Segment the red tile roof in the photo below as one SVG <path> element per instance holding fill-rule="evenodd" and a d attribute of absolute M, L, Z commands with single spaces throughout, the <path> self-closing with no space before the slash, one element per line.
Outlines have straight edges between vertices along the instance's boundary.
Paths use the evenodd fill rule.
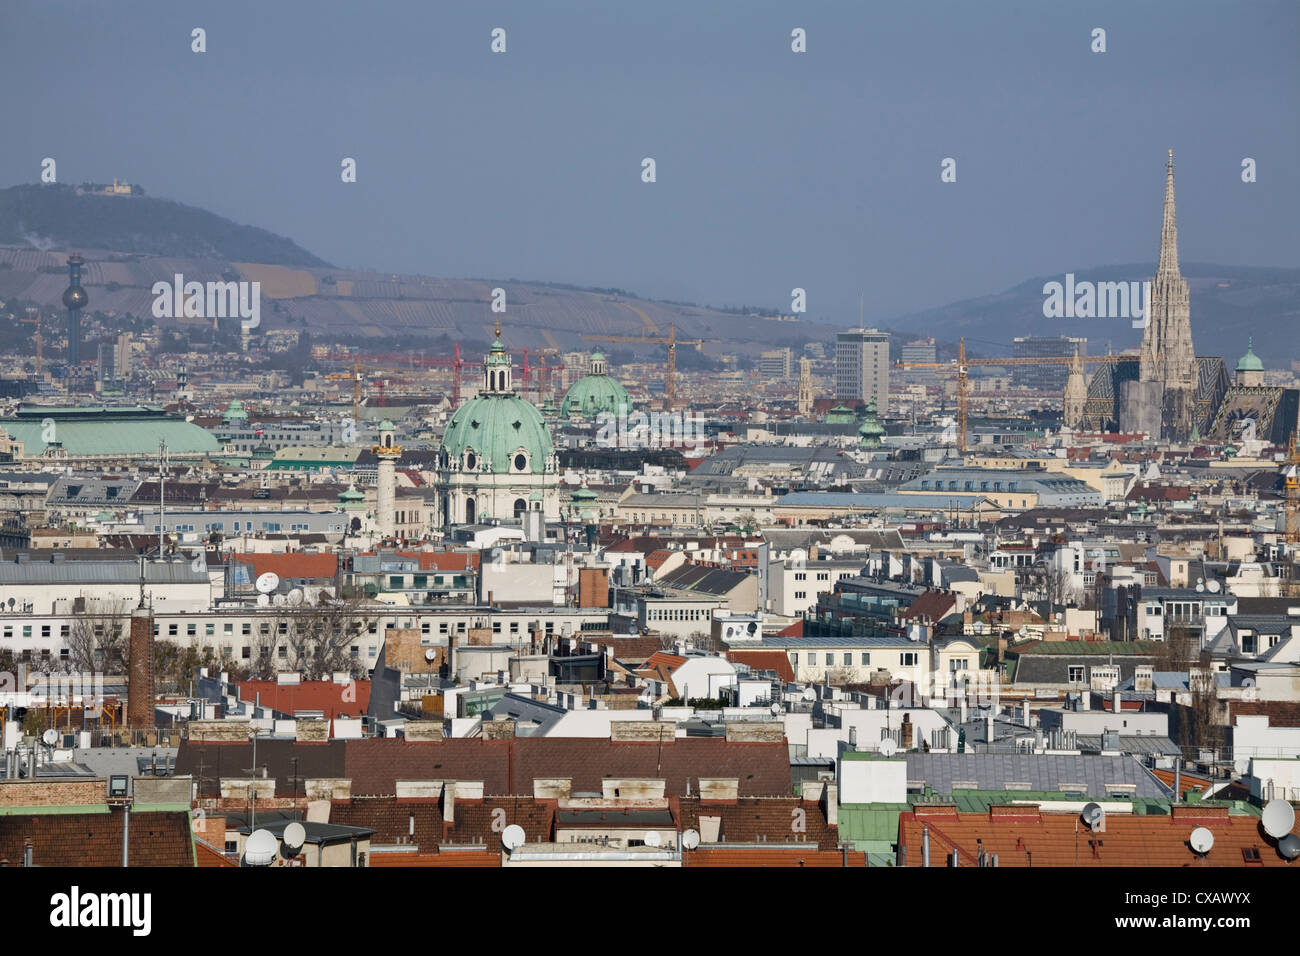
<path fill-rule="evenodd" d="M 777 636 L 796 637 L 804 637 L 804 623 L 802 618 L 778 632 Z"/>
<path fill-rule="evenodd" d="M 368 711 L 371 685 L 370 680 L 355 680 L 342 685 L 329 681 L 306 681 L 299 684 L 280 684 L 275 681 L 247 681 L 237 684 L 239 699 L 251 703 L 259 701 L 261 705 L 291 716 L 298 711 L 322 711 L 329 720 L 339 716 L 360 716 Z"/>
<path fill-rule="evenodd" d="M 336 576 L 338 557 L 334 554 L 313 554 L 296 552 L 283 554 L 255 553 L 231 555 L 231 561 L 252 565 L 255 577 L 270 571 L 283 579 L 324 579 L 331 580 Z"/>
<path fill-rule="evenodd" d="M 1041 813 L 1036 819 L 1020 809 L 1009 818 L 999 815 L 997 806 L 988 813 L 959 813 L 952 807 L 920 807 L 899 817 L 899 845 L 907 847 L 907 866 L 921 866 L 922 827 L 930 829 L 931 865 L 942 867 L 956 845 L 961 866 L 976 865 L 979 849 L 998 856 L 999 866 L 1191 866 L 1230 867 L 1247 865 L 1244 852 L 1257 851 L 1262 866 L 1283 866 L 1287 864 L 1263 832 L 1258 817 L 1229 815 L 1226 806 L 1194 804 L 1174 808 L 1170 816 L 1111 814 L 1105 819 L 1105 832 L 1092 833 L 1075 814 Z M 1198 825 L 1211 829 L 1215 843 L 1202 862 L 1187 844 L 1190 832 Z"/>
<path fill-rule="evenodd" d="M 834 867 L 851 866 L 862 867 L 866 865 L 865 853 L 858 851 L 849 851 L 846 858 L 840 850 L 818 850 L 811 845 L 807 848 L 774 848 L 758 846 L 743 848 L 702 848 L 688 853 L 686 859 L 687 866 L 736 868 L 743 867 Z"/>
<path fill-rule="evenodd" d="M 503 740 L 456 738 L 409 742 L 402 738 L 371 738 L 315 744 L 268 740 L 258 742 L 257 758 L 276 780 L 276 795 L 301 794 L 305 779 L 350 778 L 353 796 L 394 796 L 396 780 L 450 780 L 483 781 L 485 794 L 532 796 L 534 779 L 569 778 L 574 792 L 600 792 L 605 778 L 664 778 L 669 796 L 697 791 L 700 777 L 738 778 L 740 796 L 788 796 L 792 790 L 787 743 L 729 742 L 722 738 L 688 737 L 658 743 L 611 741 L 607 738 L 519 738 Z M 188 738 L 182 741 L 177 760 L 177 774 L 195 774 L 204 796 L 216 795 L 219 777 L 240 775 L 252 760 L 250 743 L 191 742 Z"/>
<path fill-rule="evenodd" d="M 24 843 L 31 841 L 33 865 L 49 867 L 120 867 L 122 855 L 122 812 L 114 811 L 107 813 L 49 813 L 0 816 L 0 860 L 8 860 L 10 865 L 20 865 L 24 855 Z M 132 812 L 130 821 L 128 862 L 131 867 L 193 867 L 195 859 L 188 813 L 183 811 Z"/>
<path fill-rule="evenodd" d="M 727 652 L 727 658 L 736 663 L 744 664 L 755 670 L 768 670 L 775 671 L 777 675 L 782 681 L 795 682 L 795 675 L 787 654 L 780 650 L 732 650 Z"/>

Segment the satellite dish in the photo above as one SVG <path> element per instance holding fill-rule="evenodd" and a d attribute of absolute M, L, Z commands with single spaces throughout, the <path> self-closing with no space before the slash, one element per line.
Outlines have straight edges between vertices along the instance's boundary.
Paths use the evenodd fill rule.
<path fill-rule="evenodd" d="M 1022 625 L 1018 631 L 1018 636 L 1022 638 L 1026 637 L 1029 634 L 1027 626 Z"/>
<path fill-rule="evenodd" d="M 251 834 L 245 845 L 244 862 L 246 866 L 268 866 L 274 860 L 278 847 L 278 842 L 273 834 L 264 829 L 258 829 Z"/>
<path fill-rule="evenodd" d="M 694 829 L 686 829 L 682 835 L 682 843 L 683 847 L 689 850 L 693 850 L 699 846 L 700 842 L 700 834 Z"/>
<path fill-rule="evenodd" d="M 1213 579 L 1206 583 L 1206 589 L 1212 593 L 1219 593 L 1222 586 L 1220 581 L 1216 579 Z"/>
<path fill-rule="evenodd" d="M 879 745 L 879 751 L 882 756 L 887 757 L 891 757 L 895 755 L 897 751 L 897 745 L 891 738 L 884 738 Z"/>
<path fill-rule="evenodd" d="M 1084 807 L 1081 814 L 1083 820 L 1090 828 L 1095 829 L 1102 821 L 1104 813 L 1100 805 L 1094 802 L 1089 802 Z"/>
<path fill-rule="evenodd" d="M 436 658 L 437 655 L 435 649 L 431 647 L 425 650 L 424 655 L 426 662 L 432 663 Z"/>
<path fill-rule="evenodd" d="M 1205 586 L 1203 582 L 1198 582 L 1195 589 L 1198 593 L 1205 591 Z"/>
<path fill-rule="evenodd" d="M 811 687 L 807 687 L 803 690 L 802 695 L 803 699 L 810 702 L 816 700 L 816 693 Z"/>
<path fill-rule="evenodd" d="M 301 822 L 292 822 L 285 827 L 282 837 L 282 852 L 287 857 L 291 857 L 297 854 L 305 842 L 306 834 L 305 828 Z"/>
<path fill-rule="evenodd" d="M 42 736 L 43 743 L 48 747 L 52 747 L 58 742 L 59 736 L 57 731 L 51 728 L 46 730 Z"/>
<path fill-rule="evenodd" d="M 269 606 L 270 602 L 269 597 L 265 594 L 259 594 L 257 598 L 257 605 L 261 607 Z"/>
<path fill-rule="evenodd" d="M 660 846 L 662 842 L 660 834 L 656 831 L 647 831 L 644 835 L 644 844 L 649 847 L 656 848 Z"/>
<path fill-rule="evenodd" d="M 273 572 L 267 572 L 258 576 L 255 583 L 256 590 L 264 594 L 268 594 L 276 590 L 279 584 L 279 577 Z"/>
<path fill-rule="evenodd" d="M 1300 857 L 1300 836 L 1293 834 L 1289 834 L 1278 841 L 1278 850 L 1281 855 L 1288 860 L 1294 860 Z"/>
<path fill-rule="evenodd" d="M 1203 855 L 1209 852 L 1213 845 L 1214 841 L 1213 833 L 1207 828 L 1202 826 L 1194 829 L 1190 835 L 1189 842 L 1194 852 Z"/>
<path fill-rule="evenodd" d="M 1294 826 L 1295 820 L 1294 810 L 1286 800 L 1274 799 L 1268 802 L 1263 809 L 1262 816 L 1262 823 L 1267 834 L 1279 840 L 1288 835 Z"/>
<path fill-rule="evenodd" d="M 294 588 L 287 594 L 288 603 L 293 606 L 299 606 L 303 603 L 304 594 L 301 588 Z"/>
<path fill-rule="evenodd" d="M 277 606 L 283 606 L 287 603 L 285 595 L 281 594 L 275 594 L 270 596 L 273 604 Z"/>
<path fill-rule="evenodd" d="M 770 712 L 775 716 L 780 716 L 783 710 L 782 705 L 778 702 L 773 702 L 770 706 Z"/>
<path fill-rule="evenodd" d="M 523 845 L 526 840 L 526 834 L 522 827 L 515 824 L 506 827 L 502 833 L 501 841 L 507 851 L 512 851 Z"/>

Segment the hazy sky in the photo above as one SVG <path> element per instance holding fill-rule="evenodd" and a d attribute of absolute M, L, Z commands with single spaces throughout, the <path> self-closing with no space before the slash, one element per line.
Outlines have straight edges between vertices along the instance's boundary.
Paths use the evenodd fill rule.
<path fill-rule="evenodd" d="M 1300 3 L 1284 2 L 871 2 L 651 0 L 472 2 L 77 2 L 6 0 L 0 8 L 0 186 L 37 181 L 42 157 L 56 157 L 60 182 L 129 180 L 150 192 L 283 234 L 337 265 L 446 276 L 512 277 L 620 287 L 651 297 L 789 308 L 791 288 L 806 288 L 810 317 L 855 321 L 862 292 L 869 322 L 1010 286 L 1031 276 L 1156 258 L 1166 148 L 1175 148 L 1182 261 L 1296 266 L 1300 215 Z M 1242 157 L 1258 161 L 1258 183 L 1241 183 Z M 342 158 L 358 160 L 358 182 L 340 182 Z M 207 53 L 191 53 L 192 28 L 207 29 Z M 489 51 L 493 27 L 506 29 L 507 53 Z M 791 52 L 791 29 L 807 30 L 807 53 Z M 939 181 L 944 157 L 957 159 L 957 182 Z M 641 182 L 641 160 L 655 158 L 658 182 Z M 1107 53 L 1089 51 L 1095 27 L 1105 28 Z"/>

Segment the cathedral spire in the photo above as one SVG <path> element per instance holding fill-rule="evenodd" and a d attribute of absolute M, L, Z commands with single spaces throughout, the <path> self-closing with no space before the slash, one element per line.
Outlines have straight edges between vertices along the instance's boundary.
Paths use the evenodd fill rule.
<path fill-rule="evenodd" d="M 1163 212 L 1159 265 L 1157 275 L 1161 277 L 1179 275 L 1174 177 L 1173 150 L 1170 148 L 1167 168 Z"/>

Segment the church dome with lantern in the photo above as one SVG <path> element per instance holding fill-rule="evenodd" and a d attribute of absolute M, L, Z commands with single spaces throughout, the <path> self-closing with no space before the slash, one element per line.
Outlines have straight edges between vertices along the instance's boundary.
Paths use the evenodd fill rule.
<path fill-rule="evenodd" d="M 630 412 L 631 404 L 627 391 L 621 383 L 607 373 L 606 357 L 598 350 L 591 354 L 589 374 L 581 378 L 570 387 L 561 404 L 561 415 L 567 418 L 574 417 L 593 419 L 603 413 L 617 414 Z"/>
<path fill-rule="evenodd" d="M 500 338 L 500 327 L 483 364 L 483 378 L 478 393 L 455 410 L 446 426 L 438 453 L 437 466 L 441 523 L 444 528 L 456 524 L 471 524 L 493 519 L 521 519 L 525 511 L 541 511 L 549 521 L 559 519 L 558 464 L 550 431 L 537 408 L 514 393 L 510 356 Z"/>

